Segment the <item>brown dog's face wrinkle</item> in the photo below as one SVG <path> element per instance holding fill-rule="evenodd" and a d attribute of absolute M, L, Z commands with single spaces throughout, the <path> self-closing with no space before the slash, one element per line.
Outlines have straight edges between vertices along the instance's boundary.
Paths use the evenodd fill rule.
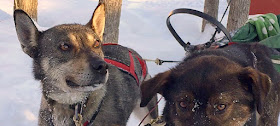
<path fill-rule="evenodd" d="M 169 78 L 169 82 L 172 82 L 165 87 L 163 91 L 163 95 L 166 99 L 166 106 L 164 110 L 165 121 L 170 125 L 183 126 L 240 126 L 244 125 L 251 115 L 253 106 L 253 96 L 245 90 L 247 88 L 242 88 L 241 83 L 238 78 L 238 74 L 241 67 L 224 59 L 213 57 L 205 57 L 201 59 L 198 58 L 189 62 L 179 65 L 182 69 L 174 68 Z M 216 63 L 217 59 L 220 63 Z M 229 65 L 222 65 L 223 63 Z"/>

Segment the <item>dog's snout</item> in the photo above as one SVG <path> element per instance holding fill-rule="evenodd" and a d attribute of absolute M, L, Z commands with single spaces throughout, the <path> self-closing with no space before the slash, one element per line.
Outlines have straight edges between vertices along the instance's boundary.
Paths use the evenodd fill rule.
<path fill-rule="evenodd" d="M 92 67 L 93 69 L 98 71 L 98 72 L 102 74 L 106 74 L 107 73 L 108 65 L 105 61 L 98 60 L 100 61 L 96 61 L 92 63 Z"/>

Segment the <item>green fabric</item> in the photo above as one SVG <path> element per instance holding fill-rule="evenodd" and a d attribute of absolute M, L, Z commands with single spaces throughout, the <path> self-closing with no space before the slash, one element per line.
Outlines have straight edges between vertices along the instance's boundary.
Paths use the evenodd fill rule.
<path fill-rule="evenodd" d="M 233 42 L 248 43 L 255 41 L 259 41 L 255 39 L 258 39 L 257 36 L 256 30 L 254 26 L 252 24 L 248 23 L 246 24 L 237 31 L 232 38 Z"/>
<path fill-rule="evenodd" d="M 263 15 L 249 19 L 247 23 L 242 27 L 238 29 L 238 30 L 232 38 L 233 41 L 235 42 L 246 43 L 256 41 L 260 41 L 272 36 L 277 35 L 280 31 L 279 24 L 280 20 L 278 20 L 277 16 L 271 13 L 269 13 L 264 15 Z M 280 16 L 280 15 L 278 16 L 279 18 Z"/>
<path fill-rule="evenodd" d="M 276 15 L 275 15 L 271 13 L 267 14 L 252 18 L 248 20 L 248 22 L 256 27 L 256 31 L 258 35 L 259 39 L 259 40 L 263 40 L 271 36 L 273 36 L 279 33 L 279 25 Z"/>
<path fill-rule="evenodd" d="M 272 48 L 280 48 L 280 33 L 279 35 L 280 30 L 279 26 L 280 22 L 280 15 L 277 16 L 273 14 L 269 13 L 269 14 L 262 15 L 254 18 L 249 19 L 247 23 L 245 25 L 238 29 L 238 30 L 234 35 L 232 38 L 233 42 L 246 43 L 256 42 L 260 42 L 262 44 Z M 280 64 L 278 64 L 274 63 L 274 66 L 279 73 L 280 73 Z M 278 60 L 280 60 L 280 56 L 276 55 L 275 55 L 271 57 L 271 59 Z"/>
<path fill-rule="evenodd" d="M 280 73 L 280 65 L 278 64 L 273 64 L 275 69 L 276 69 L 276 71 Z"/>
<path fill-rule="evenodd" d="M 280 20 L 280 15 L 277 15 L 278 23 L 280 26 L 280 21 L 279 18 Z"/>
<path fill-rule="evenodd" d="M 277 34 L 277 35 L 270 37 L 259 42 L 260 43 L 267 46 L 271 48 L 280 48 L 280 34 Z"/>

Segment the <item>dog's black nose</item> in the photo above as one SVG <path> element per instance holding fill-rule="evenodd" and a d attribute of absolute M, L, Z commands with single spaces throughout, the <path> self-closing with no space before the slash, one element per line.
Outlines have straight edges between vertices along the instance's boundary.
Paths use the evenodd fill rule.
<path fill-rule="evenodd" d="M 92 67 L 93 69 L 98 71 L 98 72 L 102 74 L 106 74 L 107 73 L 108 65 L 105 61 L 104 61 L 98 60 L 100 61 L 94 61 L 96 62 L 92 63 Z"/>

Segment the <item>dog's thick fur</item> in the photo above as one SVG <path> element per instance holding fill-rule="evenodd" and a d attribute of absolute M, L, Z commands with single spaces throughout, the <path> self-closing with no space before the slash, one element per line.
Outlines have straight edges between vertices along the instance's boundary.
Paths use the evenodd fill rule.
<path fill-rule="evenodd" d="M 15 10 L 14 17 L 16 29 L 23 51 L 33 59 L 34 63 L 34 73 L 35 79 L 40 80 L 42 85 L 42 96 L 39 119 L 39 125 L 44 126 L 64 126 L 74 125 L 73 119 L 74 113 L 74 105 L 84 102 L 82 113 L 83 118 L 82 122 L 93 121 L 90 125 L 99 126 L 104 126 L 113 125 L 122 126 L 126 125 L 128 118 L 135 107 L 139 106 L 140 100 L 140 89 L 132 76 L 120 70 L 115 66 L 107 64 L 104 60 L 104 55 L 101 42 L 102 41 L 105 24 L 105 8 L 104 4 L 99 4 L 94 13 L 91 19 L 86 25 L 74 24 L 65 24 L 56 26 L 44 31 L 39 31 L 30 18 L 23 10 Z M 91 119 L 98 109 L 99 111 L 94 121 Z M 136 63 L 136 69 L 141 70 L 140 64 Z"/>
<path fill-rule="evenodd" d="M 277 126 L 280 105 L 279 104 L 279 94 L 280 90 L 279 85 L 279 73 L 275 70 L 270 58 L 271 49 L 259 44 L 253 43 L 255 44 L 235 44 L 224 48 L 213 50 L 207 50 L 195 53 L 188 57 L 181 63 L 172 69 L 157 75 L 153 78 L 143 83 L 141 87 L 142 93 L 142 99 L 141 106 L 145 106 L 152 97 L 157 93 L 162 94 L 166 100 L 166 103 L 163 114 L 165 120 L 168 126 L 241 126 L 245 125 L 260 126 Z"/>

